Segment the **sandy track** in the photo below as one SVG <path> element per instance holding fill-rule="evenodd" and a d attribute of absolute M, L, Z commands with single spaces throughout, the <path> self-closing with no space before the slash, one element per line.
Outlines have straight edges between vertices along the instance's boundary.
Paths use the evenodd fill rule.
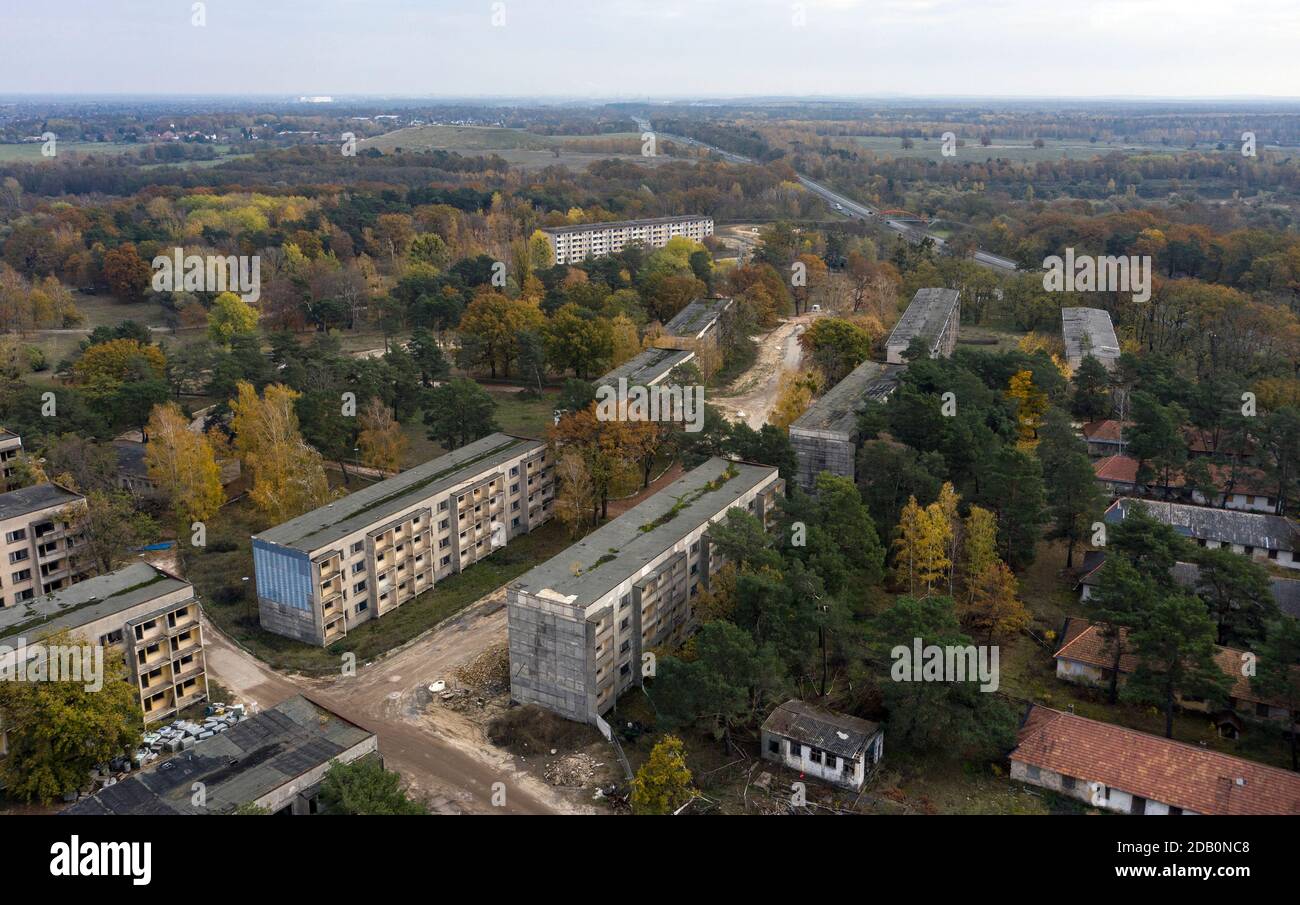
<path fill-rule="evenodd" d="M 799 339 L 814 315 L 805 315 L 785 321 L 758 340 L 759 350 L 754 365 L 737 379 L 723 392 L 710 395 L 708 401 L 718 407 L 730 421 L 743 421 L 756 431 L 765 424 L 776 402 L 782 374 L 800 369 L 803 351 Z"/>
<path fill-rule="evenodd" d="M 512 757 L 499 752 L 483 736 L 481 728 L 448 708 L 426 707 L 428 683 L 449 677 L 452 671 L 490 645 L 506 641 L 505 601 L 503 588 L 479 601 L 451 622 L 378 661 L 358 667 L 356 677 L 316 678 L 279 674 L 229 640 L 205 620 L 209 674 L 243 700 L 268 708 L 296 694 L 303 694 L 377 735 L 386 766 L 399 772 L 415 794 L 426 798 L 435 814 L 500 813 L 524 814 L 577 813 L 587 809 L 571 802 L 542 781 L 516 768 Z M 505 783 L 505 806 L 492 805 L 495 783 Z"/>

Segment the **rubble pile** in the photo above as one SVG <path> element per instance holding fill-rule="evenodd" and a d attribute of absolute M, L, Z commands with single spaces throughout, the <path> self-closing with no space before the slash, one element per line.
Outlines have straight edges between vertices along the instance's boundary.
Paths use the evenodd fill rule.
<path fill-rule="evenodd" d="M 467 664 L 457 668 L 453 673 L 456 680 L 480 693 L 490 695 L 504 693 L 509 690 L 509 658 L 507 645 L 503 643 L 486 649 Z"/>
<path fill-rule="evenodd" d="M 595 779 L 597 770 L 604 765 L 585 753 L 578 752 L 560 758 L 548 765 L 544 772 L 544 778 L 551 785 L 565 787 L 584 787 Z"/>

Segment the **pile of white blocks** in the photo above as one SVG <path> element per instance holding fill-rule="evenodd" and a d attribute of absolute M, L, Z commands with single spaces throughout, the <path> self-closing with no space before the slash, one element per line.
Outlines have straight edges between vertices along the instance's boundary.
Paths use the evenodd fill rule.
<path fill-rule="evenodd" d="M 193 748 L 198 741 L 209 738 L 238 724 L 247 715 L 243 704 L 232 705 L 214 704 L 208 708 L 208 714 L 201 724 L 188 720 L 178 720 L 157 730 L 146 733 L 143 738 L 143 745 L 135 754 L 134 761 L 137 766 L 141 767 L 155 760 L 164 753 L 174 753 Z"/>

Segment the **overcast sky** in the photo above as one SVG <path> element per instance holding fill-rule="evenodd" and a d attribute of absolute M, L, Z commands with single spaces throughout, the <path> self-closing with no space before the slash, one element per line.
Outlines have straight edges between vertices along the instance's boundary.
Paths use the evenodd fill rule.
<path fill-rule="evenodd" d="M 206 0 L 206 27 L 191 25 L 193 0 L 0 0 L 0 93 L 371 94 L 419 96 L 575 96 L 594 97 L 787 95 L 1300 96 L 1300 0 L 647 0 Z"/>

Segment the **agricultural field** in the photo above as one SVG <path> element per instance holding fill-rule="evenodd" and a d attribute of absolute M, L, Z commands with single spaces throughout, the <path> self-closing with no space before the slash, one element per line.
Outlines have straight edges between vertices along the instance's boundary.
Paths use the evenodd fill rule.
<path fill-rule="evenodd" d="M 665 157 L 645 158 L 640 153 L 641 141 L 638 133 L 631 132 L 553 136 L 535 134 L 521 130 L 497 127 L 429 125 L 401 129 L 357 143 L 360 149 L 374 148 L 383 152 L 444 150 L 468 154 L 497 154 L 513 166 L 529 170 L 558 165 L 580 170 L 595 161 L 613 158 L 632 160 L 654 164 L 670 159 Z"/>
<path fill-rule="evenodd" d="M 57 156 L 85 156 L 90 155 L 117 156 L 147 149 L 150 144 L 138 143 L 58 141 L 56 145 Z M 37 162 L 47 159 L 40 154 L 43 144 L 39 142 L 0 144 L 0 164 L 19 162 Z M 212 145 L 219 155 L 216 160 L 177 161 L 170 163 L 145 164 L 146 167 L 189 165 L 198 166 L 211 166 L 237 156 L 251 156 L 247 155 L 229 155 L 229 145 Z"/>

